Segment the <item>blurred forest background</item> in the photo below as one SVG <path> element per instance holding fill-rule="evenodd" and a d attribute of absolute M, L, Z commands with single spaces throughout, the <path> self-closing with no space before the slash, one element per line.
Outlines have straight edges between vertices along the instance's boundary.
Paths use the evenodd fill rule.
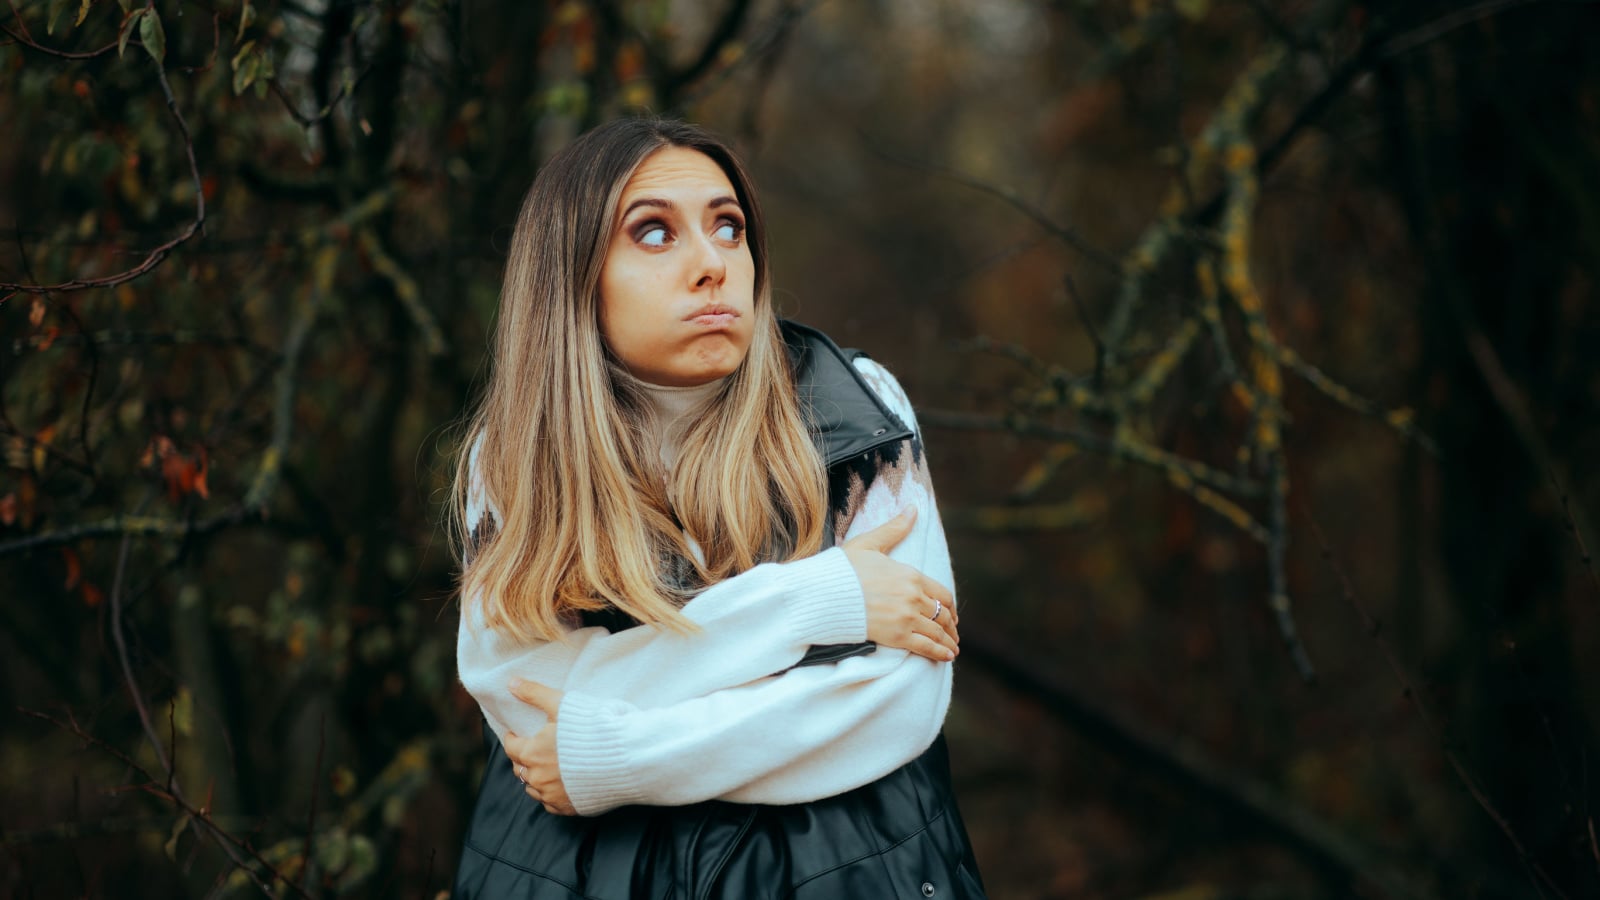
<path fill-rule="evenodd" d="M 1600 583 L 1593 560 L 1600 446 L 1600 6 L 1553 0 L 236 0 L 9 0 L 0 25 L 0 897 L 417 897 L 446 891 L 482 762 L 478 709 L 454 682 L 453 563 L 439 522 L 456 420 L 481 380 L 510 223 L 540 161 L 582 129 L 632 110 L 678 113 L 737 140 L 765 193 L 781 309 L 888 363 L 919 405 L 960 583 L 964 646 L 948 725 L 961 800 L 993 898 L 1599 897 Z"/>

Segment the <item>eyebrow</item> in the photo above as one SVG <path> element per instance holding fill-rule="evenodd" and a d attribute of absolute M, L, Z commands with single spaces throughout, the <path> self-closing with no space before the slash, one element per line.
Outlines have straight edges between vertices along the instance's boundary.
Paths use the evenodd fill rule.
<path fill-rule="evenodd" d="M 641 207 L 651 207 L 669 210 L 675 210 L 677 205 L 666 199 L 647 197 L 634 200 L 622 213 L 623 219 L 635 209 Z M 739 206 L 737 199 L 731 196 L 724 195 L 715 198 L 708 202 L 707 208 L 714 209 L 729 205 Z"/>

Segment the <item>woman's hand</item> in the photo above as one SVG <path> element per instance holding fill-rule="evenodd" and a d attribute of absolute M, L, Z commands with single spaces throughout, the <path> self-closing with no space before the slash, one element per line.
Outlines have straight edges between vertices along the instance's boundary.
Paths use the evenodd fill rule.
<path fill-rule="evenodd" d="M 508 732 L 503 743 L 503 749 L 512 763 L 514 774 L 522 782 L 529 797 L 543 805 L 547 812 L 558 815 L 577 815 L 562 782 L 557 753 L 557 715 L 564 693 L 544 685 L 514 677 L 509 686 L 511 693 L 520 700 L 544 712 L 548 718 L 547 724 L 533 737 L 524 737 Z"/>
<path fill-rule="evenodd" d="M 916 508 L 912 506 L 890 521 L 845 542 L 843 548 L 861 583 L 867 609 L 867 638 L 880 645 L 904 649 L 938 662 L 952 661 L 959 651 L 958 621 L 953 596 L 947 588 L 914 568 L 892 560 L 886 554 L 909 534 L 916 517 Z"/>

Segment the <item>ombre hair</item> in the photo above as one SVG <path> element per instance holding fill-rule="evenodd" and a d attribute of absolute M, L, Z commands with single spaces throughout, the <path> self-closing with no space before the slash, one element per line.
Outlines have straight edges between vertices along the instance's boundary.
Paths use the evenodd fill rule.
<path fill-rule="evenodd" d="M 558 639 L 587 611 L 613 607 L 639 621 L 685 631 L 694 628 L 678 608 L 698 590 L 763 563 L 805 557 L 821 548 L 826 510 L 826 474 L 800 412 L 792 371 L 773 310 L 764 220 L 748 175 L 728 146 L 696 126 L 670 120 L 635 118 L 614 121 L 587 132 L 554 156 L 540 171 L 523 202 L 510 246 L 493 343 L 492 372 L 483 398 L 466 423 L 454 473 L 452 530 L 463 559 L 462 596 L 466 604 L 478 604 L 488 625 L 524 641 Z M 676 464 L 665 474 L 645 423 L 645 406 L 601 336 L 599 284 L 624 187 L 644 159 L 668 146 L 697 150 L 716 162 L 732 185 L 746 218 L 746 238 L 754 260 L 754 333 L 747 355 L 685 434 Z M 703 564 L 690 551 L 685 535 L 691 536 L 705 555 Z M 469 521 L 468 508 L 484 512 Z"/>

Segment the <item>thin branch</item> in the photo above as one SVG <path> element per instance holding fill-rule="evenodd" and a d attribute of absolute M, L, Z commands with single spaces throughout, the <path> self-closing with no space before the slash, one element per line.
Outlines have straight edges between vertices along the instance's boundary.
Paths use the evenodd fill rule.
<path fill-rule="evenodd" d="M 174 249 L 186 242 L 199 232 L 206 219 L 204 189 L 196 158 L 192 135 L 179 107 L 162 63 L 152 58 L 168 108 L 182 136 L 196 202 L 195 219 L 180 234 L 150 251 L 142 262 L 130 269 L 114 275 L 97 278 L 71 280 L 51 285 L 0 283 L 0 290 L 39 294 L 57 291 L 62 292 L 116 286 L 136 279 L 158 267 Z"/>
<path fill-rule="evenodd" d="M 51 347 L 70 346 L 78 344 L 86 344 L 99 346 L 116 345 L 151 346 L 186 346 L 197 345 L 241 348 L 259 356 L 275 357 L 277 352 L 244 336 L 184 329 L 161 332 L 144 332 L 104 329 L 96 331 L 57 336 L 51 343 Z M 38 348 L 43 342 L 39 337 L 14 339 L 11 343 L 12 352 L 19 354 L 26 350 Z"/>
<path fill-rule="evenodd" d="M 318 790 L 321 780 L 326 734 L 326 712 L 324 711 L 319 720 L 319 742 L 315 765 L 313 771 L 309 809 L 302 855 L 303 862 L 301 876 L 302 889 L 307 887 L 312 869 L 312 843 L 315 832 L 315 824 L 317 808 Z"/>
<path fill-rule="evenodd" d="M 1068 443 L 1113 457 L 1147 465 L 1169 473 L 1174 471 L 1189 479 L 1245 496 L 1258 496 L 1264 491 L 1261 482 L 1236 477 L 1196 461 L 1144 444 L 1134 443 L 1120 437 L 1109 437 L 1083 429 L 1044 424 L 1017 416 L 994 416 L 935 409 L 918 411 L 918 420 L 929 427 L 1011 433 L 1021 436 Z"/>
<path fill-rule="evenodd" d="M 1307 508 L 1304 513 L 1319 544 L 1322 558 L 1334 572 L 1340 583 L 1342 596 L 1360 618 L 1366 632 L 1378 647 L 1396 680 L 1400 683 L 1403 696 L 1416 712 L 1426 728 L 1441 748 L 1450 766 L 1469 793 L 1505 836 L 1523 863 L 1558 897 L 1565 898 L 1565 894 L 1526 848 L 1510 824 L 1490 800 L 1482 787 L 1465 766 L 1410 679 L 1395 653 L 1383 637 L 1381 623 L 1373 617 L 1361 602 L 1348 574 L 1335 558 L 1326 537 Z"/>
<path fill-rule="evenodd" d="M 77 60 L 94 59 L 118 48 L 118 41 L 114 40 L 105 46 L 91 51 L 82 52 L 64 51 L 42 45 L 33 40 L 22 21 L 20 13 L 12 2 L 12 10 L 16 15 L 21 32 L 15 31 L 4 25 L 0 25 L 0 30 L 19 43 L 35 51 L 59 58 Z"/>
<path fill-rule="evenodd" d="M 358 241 L 371 260 L 376 271 L 390 283 L 398 300 L 421 337 L 426 351 L 430 356 L 439 357 L 448 353 L 448 347 L 438 324 L 422 300 L 420 291 L 415 281 L 384 248 L 375 231 L 369 227 L 362 227 L 357 234 Z"/>
<path fill-rule="evenodd" d="M 1564 515 L 1566 531 L 1572 534 L 1578 548 L 1580 561 L 1584 567 L 1595 590 L 1597 598 L 1600 598 L 1600 577 L 1593 564 L 1593 558 L 1585 542 L 1582 529 L 1579 528 L 1573 513 L 1568 492 L 1552 470 L 1549 474 L 1549 480 L 1558 497 Z M 1596 860 L 1600 860 L 1599 854 Z"/>
<path fill-rule="evenodd" d="M 699 83 L 676 98 L 676 105 L 682 107 L 699 100 L 730 78 L 742 67 L 758 60 L 764 59 L 778 50 L 796 24 L 825 0 L 810 0 L 804 3 L 786 3 L 768 19 L 767 24 L 758 30 L 746 43 L 736 58 L 705 76 Z"/>
<path fill-rule="evenodd" d="M 144 537 L 149 536 L 185 539 L 207 535 L 231 526 L 264 521 L 265 517 L 261 511 L 240 505 L 211 518 L 198 521 L 182 521 L 164 517 L 141 515 L 120 515 L 104 520 L 67 527 L 58 530 L 0 542 L 0 557 L 12 554 L 67 544 L 87 539 L 113 536 Z"/>
<path fill-rule="evenodd" d="M 219 845 L 235 864 L 246 873 L 264 897 L 275 898 L 270 884 L 281 881 L 298 896 L 309 900 L 313 897 L 285 876 L 256 850 L 248 840 L 237 837 L 223 827 L 207 808 L 193 806 L 180 795 L 164 790 L 150 772 L 130 756 L 107 742 L 89 733 L 72 720 L 64 722 L 46 713 L 18 706 L 19 712 L 53 725 L 111 756 L 145 780 L 134 788 L 171 804 L 195 822 L 203 826 L 206 832 L 219 840 Z M 265 871 L 270 880 L 263 880 L 262 875 L 237 855 L 241 851 L 246 854 Z"/>
<path fill-rule="evenodd" d="M 862 141 L 869 151 L 890 163 L 906 168 L 931 174 L 1003 201 L 1092 262 L 1113 275 L 1124 275 L 1124 267 L 1116 257 L 1096 247 L 1075 230 L 1054 220 L 1051 216 L 1010 189 L 998 186 L 951 168 L 898 155 L 883 149 L 863 134 Z"/>
<path fill-rule="evenodd" d="M 1290 848 L 1308 860 L 1333 881 L 1355 884 L 1370 882 L 1392 897 L 1417 898 L 1428 896 L 1424 889 L 1347 835 L 1265 783 L 1228 768 L 1205 753 L 1194 739 L 1160 733 L 1122 711 L 1103 704 L 1057 675 L 1028 662 L 1031 656 L 1010 642 L 963 623 L 963 661 L 983 667 L 1009 689 L 1041 704 L 1048 712 L 1124 764 L 1201 795 L 1207 804 L 1261 826 L 1275 841 Z"/>
<path fill-rule="evenodd" d="M 374 67 L 370 63 L 352 80 L 342 82 L 330 99 L 313 115 L 305 115 L 299 111 L 298 104 L 288 93 L 276 75 L 267 81 L 269 88 L 281 102 L 288 113 L 299 125 L 308 130 L 333 114 L 341 100 L 358 88 Z"/>
<path fill-rule="evenodd" d="M 751 0 L 730 0 L 697 57 L 685 67 L 670 73 L 661 86 L 663 97 L 670 98 L 684 86 L 704 75 L 717 62 L 723 51 L 736 37 L 752 6 Z"/>
<path fill-rule="evenodd" d="M 133 702 L 146 738 L 169 779 L 168 790 L 172 789 L 171 776 L 174 769 L 169 762 L 166 749 L 154 730 L 142 694 L 132 670 L 122 629 L 122 590 L 131 536 L 125 533 L 120 545 L 110 598 L 111 621 L 110 627 L 125 685 Z"/>

